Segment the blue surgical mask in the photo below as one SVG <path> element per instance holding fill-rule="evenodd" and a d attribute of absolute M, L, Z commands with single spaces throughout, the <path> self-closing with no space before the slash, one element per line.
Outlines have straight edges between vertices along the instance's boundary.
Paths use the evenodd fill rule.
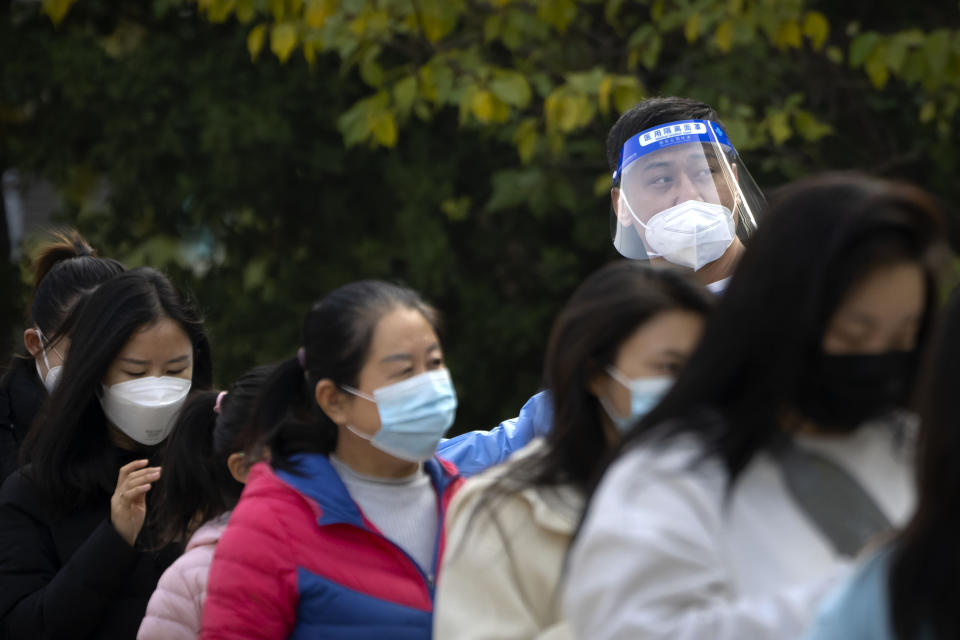
<path fill-rule="evenodd" d="M 352 387 L 342 385 L 344 391 L 376 403 L 382 427 L 373 437 L 360 432 L 349 424 L 347 428 L 356 435 L 370 441 L 373 446 L 395 457 L 412 462 L 423 462 L 434 455 L 443 436 L 453 423 L 457 404 L 457 398 L 449 371 L 444 368 L 423 373 L 400 382 L 376 389 L 371 396 Z"/>
<path fill-rule="evenodd" d="M 655 407 L 674 383 L 674 378 L 668 376 L 631 379 L 611 365 L 607 369 L 607 373 L 616 381 L 628 389 L 630 396 L 630 413 L 626 416 L 619 415 L 607 399 L 599 398 L 602 406 L 620 433 L 625 433 L 639 420 L 645 416 Z"/>

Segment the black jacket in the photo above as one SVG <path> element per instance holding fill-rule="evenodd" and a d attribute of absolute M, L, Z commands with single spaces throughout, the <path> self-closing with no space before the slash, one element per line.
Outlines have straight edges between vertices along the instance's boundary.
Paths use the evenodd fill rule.
<path fill-rule="evenodd" d="M 0 637 L 5 640 L 76 639 L 134 639 L 151 595 L 162 573 L 179 554 L 180 549 L 170 546 L 159 552 L 148 552 L 139 548 L 143 539 L 149 537 L 149 530 L 142 531 L 136 549 L 127 544 L 112 526 L 109 517 L 110 496 L 104 493 L 101 500 L 67 514 L 55 513 L 49 502 L 29 478 L 29 467 L 12 474 L 0 490 Z M 117 468 L 129 460 L 120 454 Z"/>
<path fill-rule="evenodd" d="M 34 360 L 17 358 L 6 372 L 0 382 L 0 485 L 18 466 L 18 455 L 20 446 L 41 405 L 47 397 L 47 393 L 36 371 Z"/>

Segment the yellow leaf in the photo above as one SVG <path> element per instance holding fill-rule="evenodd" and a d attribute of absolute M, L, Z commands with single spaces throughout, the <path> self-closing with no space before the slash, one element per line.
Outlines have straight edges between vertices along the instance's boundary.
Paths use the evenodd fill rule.
<path fill-rule="evenodd" d="M 271 50 L 281 62 L 285 62 L 289 58 L 297 44 L 298 38 L 297 30 L 295 25 L 291 23 L 281 23 L 273 26 L 271 30 Z"/>
<path fill-rule="evenodd" d="M 266 28 L 266 24 L 260 24 L 253 28 L 249 33 L 247 39 L 247 46 L 252 60 L 256 60 L 262 50 L 265 38 Z"/>
<path fill-rule="evenodd" d="M 729 0 L 729 13 L 735 16 L 739 16 L 743 9 L 743 0 Z"/>
<path fill-rule="evenodd" d="M 878 89 L 882 89 L 886 84 L 889 78 L 889 73 L 885 59 L 885 48 L 881 46 L 876 49 L 867 60 L 864 68 L 873 85 Z"/>
<path fill-rule="evenodd" d="M 788 113 L 785 111 L 778 111 L 770 114 L 767 119 L 770 134 L 776 144 L 781 144 L 791 137 L 792 133 L 788 118 Z"/>
<path fill-rule="evenodd" d="M 75 0 L 43 0 L 42 9 L 50 19 L 52 23 L 56 26 L 63 20 Z"/>
<path fill-rule="evenodd" d="M 613 100 L 614 106 L 618 112 L 623 113 L 630 109 L 645 97 L 644 89 L 635 78 L 629 76 L 629 81 L 621 81 L 615 88 L 613 92 Z"/>
<path fill-rule="evenodd" d="M 214 0 L 210 6 L 208 13 L 209 20 L 213 23 L 221 23 L 225 22 L 233 11 L 236 5 L 236 0 Z"/>
<path fill-rule="evenodd" d="M 934 102 L 928 100 L 922 107 L 919 116 L 920 123 L 929 123 L 936 117 L 936 106 Z"/>
<path fill-rule="evenodd" d="M 726 53 L 730 51 L 732 47 L 733 29 L 733 25 L 731 21 L 728 20 L 721 23 L 718 27 L 714 35 L 714 42 L 718 49 L 723 52 Z"/>
<path fill-rule="evenodd" d="M 336 0 L 309 0 L 306 9 L 305 18 L 307 25 L 313 28 L 318 28 L 323 26 L 327 19 L 336 13 L 337 9 L 337 5 Z"/>
<path fill-rule="evenodd" d="M 780 49 L 794 48 L 798 48 L 802 47 L 802 34 L 799 23 L 794 20 L 789 20 L 781 23 L 776 36 L 775 43 Z"/>
<path fill-rule="evenodd" d="M 688 43 L 692 43 L 696 41 L 699 35 L 699 22 L 700 18 L 699 13 L 692 13 L 687 19 L 684 26 L 684 33 Z"/>
<path fill-rule="evenodd" d="M 470 106 L 471 112 L 480 122 L 486 124 L 490 122 L 494 119 L 495 103 L 495 97 L 492 92 L 485 90 L 481 90 L 476 92 L 472 99 Z"/>
<path fill-rule="evenodd" d="M 383 111 L 375 115 L 371 128 L 372 137 L 374 142 L 388 148 L 395 147 L 397 140 L 397 128 L 395 120 L 392 113 L 388 111 Z"/>
<path fill-rule="evenodd" d="M 236 15 L 238 21 L 243 24 L 247 24 L 252 21 L 255 16 L 255 9 L 253 0 L 237 0 Z"/>
<path fill-rule="evenodd" d="M 538 0 L 537 5 L 537 14 L 539 19 L 551 25 L 561 34 L 565 33 L 570 23 L 577 15 L 577 7 L 573 0 Z"/>
<path fill-rule="evenodd" d="M 531 161 L 536 151 L 538 141 L 539 137 L 536 119 L 530 118 L 526 118 L 518 127 L 513 137 L 513 141 L 515 144 L 522 163 L 527 164 Z"/>
<path fill-rule="evenodd" d="M 275 21 L 279 22 L 284 19 L 285 15 L 286 8 L 284 0 L 269 0 L 269 5 Z"/>
<path fill-rule="evenodd" d="M 314 66 L 316 59 L 316 52 L 313 43 L 304 42 L 303 47 L 303 51 L 304 57 L 306 61 L 311 68 Z"/>
<path fill-rule="evenodd" d="M 598 102 L 601 113 L 606 114 L 610 111 L 610 99 L 613 87 L 613 77 L 610 75 L 605 75 L 601 81 L 598 90 Z"/>
<path fill-rule="evenodd" d="M 829 24 L 827 18 L 821 13 L 817 11 L 809 11 L 804 18 L 803 32 L 811 41 L 814 50 L 819 51 L 825 43 L 829 34 Z"/>

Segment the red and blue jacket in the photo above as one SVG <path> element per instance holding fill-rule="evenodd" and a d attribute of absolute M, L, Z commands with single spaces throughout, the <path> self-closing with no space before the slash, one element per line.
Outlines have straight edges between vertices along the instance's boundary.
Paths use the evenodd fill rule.
<path fill-rule="evenodd" d="M 324 454 L 304 454 L 293 457 L 295 472 L 275 471 L 262 462 L 253 468 L 241 498 L 218 545 L 211 568 L 203 614 L 201 640 L 315 638 L 330 640 L 362 640 L 371 639 L 422 640 L 431 638 L 434 583 L 406 552 L 382 535 L 363 514 Z M 435 458 L 423 464 L 438 495 L 439 522 L 434 565 L 442 558 L 444 536 L 442 524 L 449 502 L 462 481 L 452 463 Z"/>

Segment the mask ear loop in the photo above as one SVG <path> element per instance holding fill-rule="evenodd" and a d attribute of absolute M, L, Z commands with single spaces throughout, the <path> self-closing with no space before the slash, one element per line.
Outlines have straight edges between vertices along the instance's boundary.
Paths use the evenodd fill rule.
<path fill-rule="evenodd" d="M 372 402 L 376 405 L 376 400 L 371 396 L 349 385 L 340 385 L 340 388 L 344 391 L 350 394 Z M 352 425 L 348 423 L 343 426 L 356 436 L 367 441 L 372 441 L 375 434 L 371 435 L 361 432 Z"/>
<path fill-rule="evenodd" d="M 621 205 L 625 205 L 632 218 L 646 231 L 650 227 L 643 222 L 642 222 L 631 206 L 627 197 L 622 187 L 619 192 L 620 193 L 619 200 Z M 655 252 L 648 247 L 648 243 L 644 239 L 643 243 L 645 251 L 648 257 L 661 257 L 662 254 Z"/>

